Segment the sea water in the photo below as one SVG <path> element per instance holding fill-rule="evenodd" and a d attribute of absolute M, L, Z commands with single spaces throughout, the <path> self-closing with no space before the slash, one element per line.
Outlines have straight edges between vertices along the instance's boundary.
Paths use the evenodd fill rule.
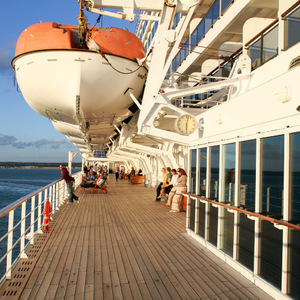
<path fill-rule="evenodd" d="M 36 191 L 60 179 L 61 177 L 60 168 L 54 169 L 21 169 L 15 168 L 13 169 L 0 169 L 0 209 L 4 208 L 8 205 L 18 200 L 19 199 L 31 194 Z M 7 215 L 0 219 L 0 237 L 6 234 L 7 230 L 8 217 Z M 0 242 L 0 258 L 6 253 L 7 249 L 6 243 L 6 239 Z M 6 265 L 5 266 L 5 259 L 0 265 L 0 278 L 2 277 L 5 271 Z M 15 212 L 16 219 L 20 219 L 20 207 Z M 13 251 L 13 260 L 18 254 L 19 248 Z M 16 241 L 18 233 L 19 227 L 14 236 L 14 242 Z"/>
<path fill-rule="evenodd" d="M 55 169 L 14 169 L 0 169 L 0 210 L 15 201 L 38 190 L 47 185 L 57 180 L 61 177 L 59 168 Z"/>

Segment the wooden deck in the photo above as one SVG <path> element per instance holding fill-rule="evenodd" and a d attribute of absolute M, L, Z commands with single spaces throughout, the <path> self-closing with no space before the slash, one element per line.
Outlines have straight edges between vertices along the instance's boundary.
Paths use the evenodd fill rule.
<path fill-rule="evenodd" d="M 54 218 L 49 233 L 43 235 L 44 239 L 39 256 L 31 259 L 35 268 L 29 271 L 28 280 L 14 297 L 23 299 L 169 299 L 273 299 L 190 237 L 185 231 L 185 213 L 169 213 L 169 208 L 164 206 L 164 202 L 155 202 L 155 191 L 142 186 L 130 184 L 125 180 L 116 183 L 111 176 L 108 186 L 108 194 L 98 193 L 91 194 L 87 191 L 80 194 L 80 204 L 64 205 Z"/>

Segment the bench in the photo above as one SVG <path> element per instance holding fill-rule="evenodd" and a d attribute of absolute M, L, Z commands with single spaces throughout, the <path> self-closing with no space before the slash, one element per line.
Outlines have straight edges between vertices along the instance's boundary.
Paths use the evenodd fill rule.
<path fill-rule="evenodd" d="M 136 184 L 140 184 L 145 182 L 145 176 L 130 176 L 130 183 Z"/>

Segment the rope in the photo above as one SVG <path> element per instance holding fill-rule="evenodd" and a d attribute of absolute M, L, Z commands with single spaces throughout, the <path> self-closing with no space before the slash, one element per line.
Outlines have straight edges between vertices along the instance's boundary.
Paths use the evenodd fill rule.
<path fill-rule="evenodd" d="M 102 56 L 107 62 L 112 69 L 121 74 L 127 75 L 130 74 L 137 72 L 142 66 L 140 66 L 136 69 L 132 71 L 128 72 L 124 72 L 117 69 L 111 64 L 105 55 L 105 54 L 100 51 L 97 52 L 102 55 Z"/>
<path fill-rule="evenodd" d="M 101 52 L 101 50 L 96 52 L 98 52 L 98 53 L 102 55 L 102 56 L 107 62 L 112 69 L 121 74 L 128 75 L 126 74 L 131 74 L 136 72 L 143 66 L 141 65 L 136 69 L 132 71 L 128 72 L 124 72 L 117 69 L 111 64 L 107 58 L 104 53 Z M 146 57 L 147 58 L 152 51 L 153 50 L 149 51 Z"/>
<path fill-rule="evenodd" d="M 90 31 L 92 31 L 96 25 L 98 23 L 99 23 L 102 16 L 103 15 L 99 15 L 99 16 L 96 21 L 94 25 L 91 29 Z"/>

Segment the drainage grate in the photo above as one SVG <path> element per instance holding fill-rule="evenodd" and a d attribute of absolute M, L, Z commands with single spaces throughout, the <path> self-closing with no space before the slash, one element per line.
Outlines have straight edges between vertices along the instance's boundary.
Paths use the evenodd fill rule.
<path fill-rule="evenodd" d="M 21 293 L 26 282 L 32 271 L 35 264 L 36 260 L 31 260 L 28 259 L 24 260 L 20 260 L 20 261 L 17 265 L 13 271 L 12 279 L 5 282 L 0 295 L 2 300 L 7 298 L 11 299 L 11 297 L 17 297 L 17 295 Z"/>
<path fill-rule="evenodd" d="M 35 243 L 29 246 L 26 252 L 28 259 L 21 259 L 14 268 L 12 272 L 12 277 L 10 280 L 6 280 L 0 290 L 0 296 L 1 300 L 6 299 L 18 299 L 23 291 L 28 280 L 32 272 L 40 254 L 45 244 L 47 239 L 49 236 L 48 232 L 40 235 L 37 235 L 35 239 Z"/>

